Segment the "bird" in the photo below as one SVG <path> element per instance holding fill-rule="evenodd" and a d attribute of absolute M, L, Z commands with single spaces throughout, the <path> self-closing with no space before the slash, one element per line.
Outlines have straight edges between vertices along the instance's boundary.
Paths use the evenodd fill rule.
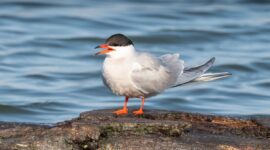
<path fill-rule="evenodd" d="M 214 64 L 215 56 L 203 64 L 195 67 L 185 67 L 184 61 L 180 59 L 180 54 L 177 53 L 173 54 L 166 54 L 158 57 L 146 52 L 141 52 L 136 50 L 132 41 L 125 35 L 119 33 L 112 35 L 106 39 L 105 43 L 97 46 L 96 49 L 101 48 L 102 50 L 94 54 L 97 55 L 106 55 L 102 69 L 102 79 L 105 86 L 109 88 L 111 92 L 118 96 L 125 96 L 124 107 L 113 112 L 116 116 L 128 114 L 128 110 L 127 105 L 129 98 L 141 98 L 141 107 L 137 110 L 133 111 L 133 115 L 144 115 L 143 107 L 144 108 L 145 99 L 154 96 L 163 92 L 164 90 L 192 83 L 210 81 L 230 76 L 231 74 L 227 72 L 211 73 L 205 73 Z"/>

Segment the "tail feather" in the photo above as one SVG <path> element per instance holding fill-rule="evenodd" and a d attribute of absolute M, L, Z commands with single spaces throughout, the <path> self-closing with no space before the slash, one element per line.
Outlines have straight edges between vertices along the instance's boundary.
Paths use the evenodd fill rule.
<path fill-rule="evenodd" d="M 185 71 L 178 77 L 176 84 L 172 87 L 182 86 L 180 85 L 186 84 L 198 82 L 203 82 L 215 80 L 226 77 L 230 76 L 231 74 L 227 72 L 215 73 L 204 73 L 210 68 L 211 68 L 215 60 L 214 56 L 213 58 L 212 58 L 204 64 L 196 67 L 191 68 L 187 68 L 183 70 Z"/>
<path fill-rule="evenodd" d="M 218 73 L 209 73 L 203 74 L 203 75 L 199 77 L 192 81 L 195 82 L 210 81 L 219 79 L 227 77 L 232 75 L 231 73 L 225 72 L 222 72 Z"/>

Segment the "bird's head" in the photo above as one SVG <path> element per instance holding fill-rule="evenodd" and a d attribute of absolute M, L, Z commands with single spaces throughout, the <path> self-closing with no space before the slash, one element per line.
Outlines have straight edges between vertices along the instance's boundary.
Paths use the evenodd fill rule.
<path fill-rule="evenodd" d="M 118 58 L 122 57 L 126 57 L 134 53 L 135 49 L 134 48 L 133 43 L 129 38 L 122 34 L 114 34 L 107 39 L 105 43 L 98 46 L 95 48 L 100 48 L 104 49 L 100 51 L 95 54 L 96 55 L 105 54 L 108 56 Z"/>

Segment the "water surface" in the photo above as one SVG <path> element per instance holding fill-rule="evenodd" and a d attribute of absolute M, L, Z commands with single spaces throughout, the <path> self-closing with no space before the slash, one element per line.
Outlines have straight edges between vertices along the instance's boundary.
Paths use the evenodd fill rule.
<path fill-rule="evenodd" d="M 0 121 L 15 121 L 52 123 L 75 117 L 81 112 L 89 110 L 122 107 L 124 98 L 114 96 L 103 86 L 100 74 L 103 58 L 93 56 L 95 46 L 102 43 L 110 34 L 121 33 L 126 34 L 132 39 L 139 50 L 151 52 L 158 56 L 167 53 L 180 53 L 182 58 L 188 66 L 197 65 L 215 56 L 216 60 L 215 66 L 210 71 L 214 72 L 223 71 L 231 72 L 233 76 L 226 79 L 202 84 L 173 88 L 162 94 L 147 100 L 145 109 L 162 109 L 178 111 L 197 112 L 209 114 L 232 115 L 254 115 L 259 114 L 270 115 L 270 6 L 269 2 L 262 0 L 258 1 L 252 0 L 230 0 L 222 2 L 209 1 L 201 1 L 157 0 L 129 0 L 99 1 L 73 0 L 58 1 L 52 0 L 1 0 L 0 6 Z M 139 107 L 140 103 L 139 99 L 132 99 L 128 106 Z"/>

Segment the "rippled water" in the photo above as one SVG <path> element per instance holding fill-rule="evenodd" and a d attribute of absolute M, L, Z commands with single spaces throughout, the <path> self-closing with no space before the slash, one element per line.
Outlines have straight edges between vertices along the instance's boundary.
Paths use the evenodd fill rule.
<path fill-rule="evenodd" d="M 162 94 L 147 100 L 145 109 L 161 109 L 192 112 L 198 112 L 210 114 L 242 115 L 259 114 L 270 115 L 270 4 L 265 0 L 256 1 L 248 0 L 232 0 L 216 3 L 210 0 L 202 2 L 171 0 L 162 1 L 146 0 L 91 1 L 81 0 L 67 0 L 63 1 L 47 0 L 1 0 L 0 6 L 0 121 L 55 122 L 75 117 L 81 112 L 89 110 L 122 107 L 123 97 L 115 97 L 103 86 L 100 74 L 102 63 L 104 57 L 96 57 L 92 55 L 97 51 L 92 48 L 103 42 L 110 35 L 116 33 L 124 33 L 132 39 L 138 49 L 159 55 L 178 52 L 189 66 L 199 64 L 214 56 L 218 59 L 211 71 L 227 71 L 233 73 L 232 77 L 222 80 L 171 89 Z M 140 101 L 136 99 L 130 101 L 129 106 L 139 107 Z"/>

